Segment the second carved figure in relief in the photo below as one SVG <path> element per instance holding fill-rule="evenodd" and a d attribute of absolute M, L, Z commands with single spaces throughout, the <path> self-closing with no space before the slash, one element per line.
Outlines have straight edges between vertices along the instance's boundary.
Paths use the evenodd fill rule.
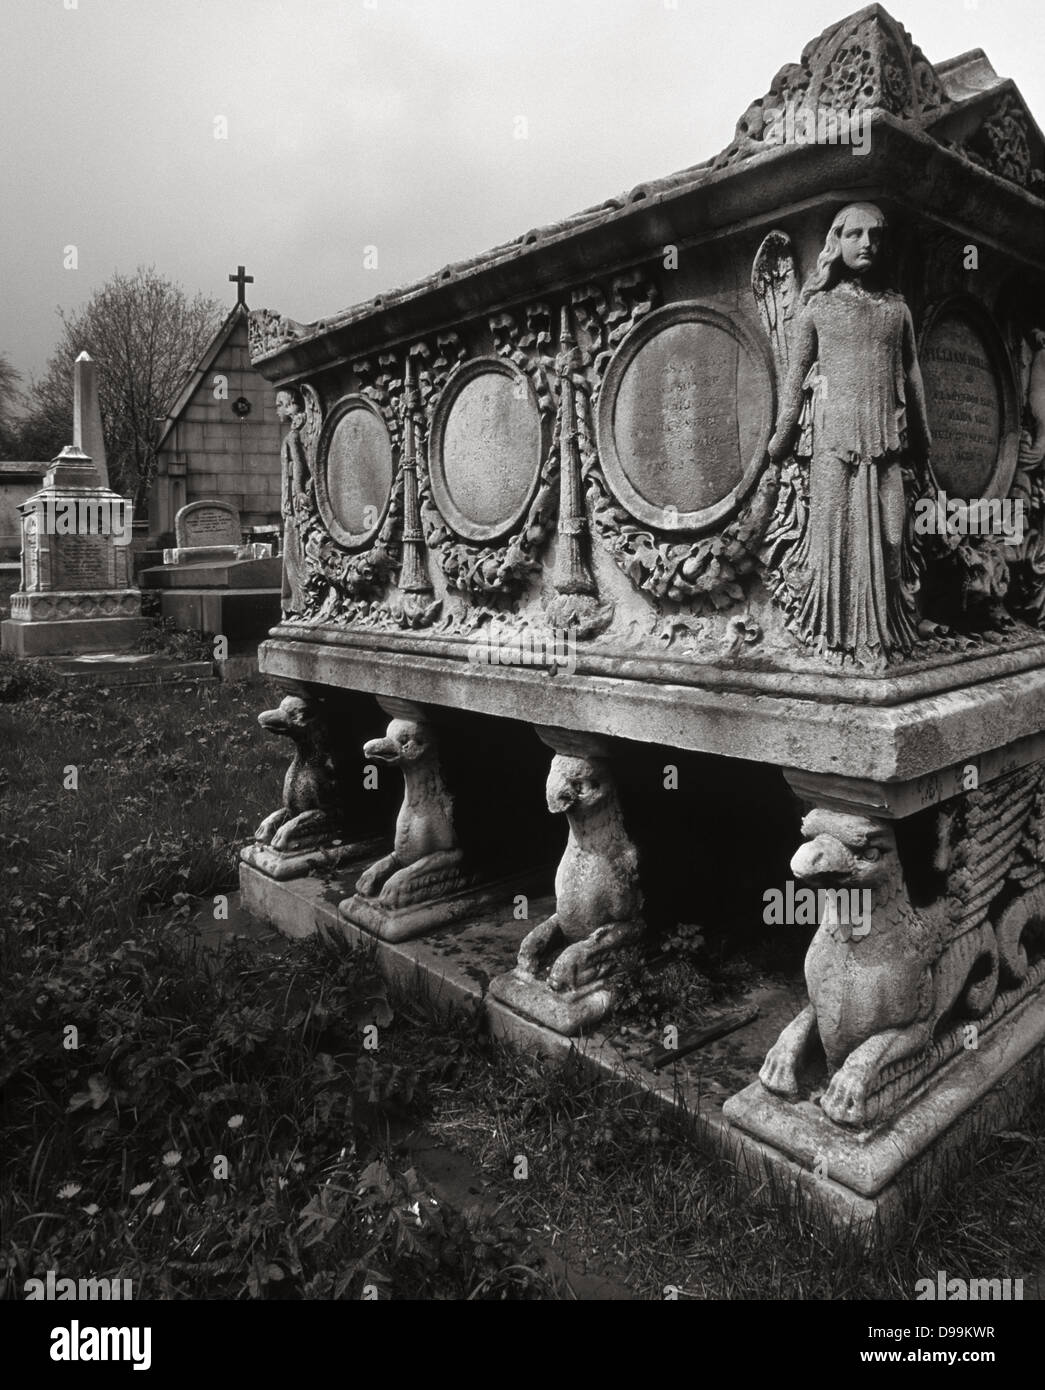
<path fill-rule="evenodd" d="M 918 574 L 903 478 L 904 463 L 927 462 L 930 437 L 911 314 L 902 296 L 880 286 L 880 266 L 885 218 L 873 204 L 852 204 L 834 218 L 813 276 L 805 287 L 776 431 L 768 449 L 775 462 L 794 451 L 809 458 L 808 509 L 803 533 L 784 561 L 781 577 L 790 622 L 800 634 L 815 636 L 819 648 L 867 660 L 911 651 L 919 634 L 916 601 Z"/>

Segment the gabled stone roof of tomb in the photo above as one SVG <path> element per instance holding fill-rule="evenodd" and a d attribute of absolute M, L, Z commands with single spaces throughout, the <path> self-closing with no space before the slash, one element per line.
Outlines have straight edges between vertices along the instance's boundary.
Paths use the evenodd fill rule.
<path fill-rule="evenodd" d="M 245 304 L 236 303 L 190 372 L 167 412 L 156 448 L 160 450 L 201 383 L 208 373 L 236 327 L 250 312 Z"/>
<path fill-rule="evenodd" d="M 530 252 L 570 238 L 573 234 L 621 219 L 645 204 L 687 192 L 760 156 L 771 156 L 792 143 L 794 113 L 805 110 L 848 117 L 882 113 L 931 138 L 978 167 L 1036 197 L 1045 197 L 1045 139 L 1012 80 L 1000 78 L 981 49 L 975 49 L 934 66 L 913 42 L 909 34 L 881 5 L 872 4 L 831 26 L 805 46 L 799 62 L 787 64 L 775 75 L 768 92 L 751 104 L 739 119 L 733 141 L 718 155 L 672 175 L 646 183 L 548 226 L 537 228 L 480 255 L 454 263 L 425 278 L 356 305 L 328 319 L 306 325 L 264 308 L 250 315 L 250 354 L 254 363 L 272 357 L 294 343 L 303 343 Z"/>

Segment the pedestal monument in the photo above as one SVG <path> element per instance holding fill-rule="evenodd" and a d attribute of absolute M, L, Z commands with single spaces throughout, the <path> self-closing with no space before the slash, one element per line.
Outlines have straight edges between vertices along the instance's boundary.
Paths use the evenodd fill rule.
<path fill-rule="evenodd" d="M 46 656 L 87 652 L 117 652 L 132 646 L 147 623 L 140 615 L 140 593 L 133 585 L 130 565 L 133 515 L 132 504 L 109 488 L 94 363 L 85 351 L 74 362 L 74 441 L 54 459 L 41 488 L 20 505 L 22 542 L 20 586 L 11 599 L 11 617 L 2 623 L 2 650 L 17 656 Z M 100 455 L 97 461 L 83 450 L 86 443 Z"/>

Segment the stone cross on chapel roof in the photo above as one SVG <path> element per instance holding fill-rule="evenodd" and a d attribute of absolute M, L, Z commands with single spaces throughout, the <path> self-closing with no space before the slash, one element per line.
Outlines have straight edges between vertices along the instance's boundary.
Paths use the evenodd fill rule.
<path fill-rule="evenodd" d="M 228 276 L 229 281 L 237 284 L 238 288 L 238 298 L 237 303 L 246 307 L 245 292 L 245 285 L 254 283 L 254 277 L 246 275 L 244 266 L 240 265 L 236 274 Z"/>

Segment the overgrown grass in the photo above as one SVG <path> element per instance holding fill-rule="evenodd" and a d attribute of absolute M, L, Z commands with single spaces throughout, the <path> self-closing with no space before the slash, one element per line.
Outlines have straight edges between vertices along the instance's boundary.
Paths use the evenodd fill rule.
<path fill-rule="evenodd" d="M 4 1003 L 2 1093 L 5 1140 L 0 1219 L 5 1245 L 4 1294 L 17 1298 L 30 1277 L 130 1278 L 136 1297 L 360 1297 L 366 1284 L 394 1297 L 527 1297 L 547 1290 L 523 1235 L 504 1220 L 470 1221 L 434 1202 L 410 1169 L 392 1164 L 378 1122 L 422 1102 L 425 1075 L 364 1051 L 362 1022 L 395 1027 L 392 1011 L 368 962 L 322 948 L 208 952 L 184 928 L 196 902 L 234 889 L 238 846 L 278 797 L 285 752 L 256 728 L 256 713 L 273 697 L 256 686 L 153 691 L 47 690 L 46 671 L 6 671 L 8 700 L 0 706 L 0 793 L 4 812 L 0 901 Z"/>
<path fill-rule="evenodd" d="M 515 1198 L 515 1216 L 557 1252 L 571 1274 L 601 1275 L 629 1288 L 637 1298 L 664 1298 L 670 1286 L 692 1299 L 914 1299 L 917 1280 L 944 1270 L 953 1278 L 1024 1278 L 1024 1298 L 1045 1297 L 1045 1102 L 1038 1104 L 1017 1129 L 1000 1133 L 992 1149 L 933 1205 L 912 1218 L 904 1237 L 887 1252 L 869 1255 L 852 1240 L 828 1237 L 783 1200 L 771 1208 L 753 1202 L 729 1165 L 696 1149 L 684 1119 L 664 1112 L 638 1086 L 600 1081 L 577 1062 L 559 1068 L 494 1044 L 456 1022 L 431 1014 L 424 1025 L 398 1041 L 404 1063 L 413 1049 L 454 1059 L 451 1071 L 431 1088 L 431 1133 L 468 1157 L 494 1188 Z M 526 1157 L 526 1180 L 515 1180 L 519 1156 Z"/>
<path fill-rule="evenodd" d="M 153 594 L 154 602 L 150 605 L 143 602 L 142 615 L 152 617 L 152 622 L 141 630 L 136 645 L 138 651 L 169 656 L 182 661 L 210 661 L 214 659 L 215 640 L 198 631 L 178 629 L 172 619 L 161 617 L 159 610 L 158 596 Z"/>

